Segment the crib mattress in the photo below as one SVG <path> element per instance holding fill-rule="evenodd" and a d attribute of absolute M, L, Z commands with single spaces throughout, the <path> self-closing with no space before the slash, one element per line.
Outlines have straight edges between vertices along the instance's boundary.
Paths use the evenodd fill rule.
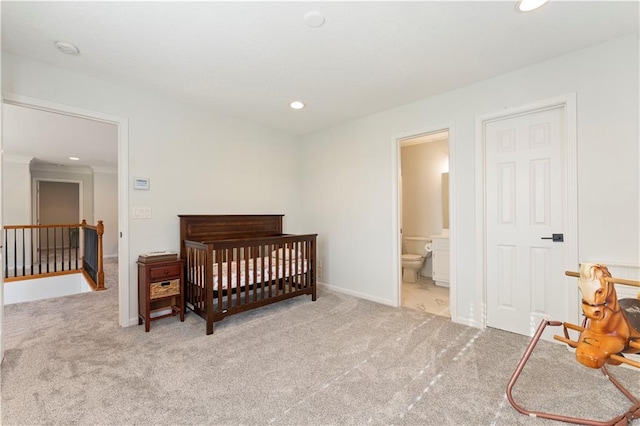
<path fill-rule="evenodd" d="M 280 278 L 286 278 L 298 276 L 307 273 L 307 259 L 299 259 L 296 263 L 295 259 L 279 259 L 277 268 L 275 258 L 266 257 L 263 259 L 249 259 L 248 262 L 244 260 L 231 262 L 231 277 L 229 281 L 229 266 L 228 262 L 222 262 L 222 275 L 220 278 L 218 263 L 213 263 L 213 290 L 216 291 L 236 288 L 263 282 L 268 282 Z M 238 277 L 238 262 L 240 272 Z M 269 267 L 269 260 L 271 260 L 271 267 Z M 262 266 L 264 260 L 264 271 Z"/>

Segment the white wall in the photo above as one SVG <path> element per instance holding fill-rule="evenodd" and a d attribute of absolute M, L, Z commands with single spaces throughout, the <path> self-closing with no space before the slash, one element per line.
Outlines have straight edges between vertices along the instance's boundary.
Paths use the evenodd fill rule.
<path fill-rule="evenodd" d="M 402 227 L 404 236 L 428 236 L 440 234 L 443 228 L 442 189 L 442 173 L 449 171 L 448 138 L 431 142 L 406 146 L 401 148 L 402 192 Z"/>
<path fill-rule="evenodd" d="M 3 226 L 10 225 L 20 225 L 31 224 L 31 190 L 30 167 L 31 157 L 18 156 L 14 155 L 3 155 L 2 174 L 2 192 L 4 199 L 2 216 L 3 222 Z M 1 252 L 7 256 L 6 263 L 13 270 L 15 263 L 22 265 L 24 260 L 22 254 L 23 244 L 23 240 L 21 236 L 14 238 L 14 234 L 10 230 L 6 235 L 7 240 L 4 241 L 5 236 L 3 231 L 2 239 L 6 245 L 5 251 Z M 24 248 L 26 260 L 30 260 L 31 245 L 28 240 Z"/>
<path fill-rule="evenodd" d="M 2 92 L 15 94 L 127 118 L 129 131 L 129 178 L 146 177 L 150 179 L 150 191 L 133 190 L 130 181 L 128 199 L 129 207 L 151 207 L 151 220 L 129 219 L 130 259 L 119 259 L 129 265 L 129 284 L 130 299 L 129 316 L 131 323 L 137 323 L 137 272 L 135 262 L 139 253 L 155 250 L 179 250 L 178 214 L 214 213 L 285 213 L 285 230 L 304 232 L 300 225 L 294 229 L 288 224 L 295 222 L 297 213 L 298 159 L 294 138 L 280 132 L 200 108 L 179 103 L 157 95 L 126 88 L 109 82 L 73 73 L 3 52 L 2 57 Z"/>
<path fill-rule="evenodd" d="M 4 283 L 4 302 L 6 305 L 70 295 L 91 291 L 91 287 L 89 286 L 82 273 L 75 273 L 34 279 L 14 281 Z"/>
<path fill-rule="evenodd" d="M 2 167 L 2 193 L 5 200 L 11 201 L 3 204 L 3 225 L 18 225 L 31 224 L 31 190 L 30 167 L 31 157 L 27 157 L 10 155 L 4 155 Z"/>
<path fill-rule="evenodd" d="M 616 260 L 620 262 L 637 263 L 640 257 L 639 198 L 639 135 L 638 34 L 607 42 L 466 87 L 309 135 L 303 139 L 301 162 L 305 165 L 303 184 L 316 189 L 306 203 L 305 223 L 320 232 L 319 255 L 324 261 L 324 282 L 337 288 L 390 304 L 395 304 L 394 295 L 397 279 L 392 270 L 392 262 L 397 253 L 392 253 L 392 140 L 417 129 L 438 128 L 443 123 L 454 123 L 453 176 L 456 210 L 454 219 L 457 253 L 457 312 L 459 321 L 481 324 L 483 298 L 477 291 L 475 268 L 477 233 L 482 231 L 475 227 L 475 174 L 474 121 L 476 116 L 572 92 L 577 92 L 579 258 Z"/>
<path fill-rule="evenodd" d="M 94 218 L 91 224 L 97 224 L 97 220 L 102 220 L 104 225 L 103 244 L 103 253 L 104 257 L 117 257 L 118 253 L 118 234 L 119 230 L 118 223 L 118 183 L 116 170 L 105 170 L 94 167 Z"/>

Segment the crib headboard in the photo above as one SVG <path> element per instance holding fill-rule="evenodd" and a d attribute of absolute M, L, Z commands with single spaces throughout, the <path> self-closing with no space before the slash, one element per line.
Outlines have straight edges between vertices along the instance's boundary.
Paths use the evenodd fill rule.
<path fill-rule="evenodd" d="M 266 237 L 281 235 L 283 227 L 283 215 L 178 215 L 180 219 L 180 233 L 181 257 L 185 258 L 185 252 L 184 241 L 189 240 L 201 242 L 207 242 L 219 240 Z"/>

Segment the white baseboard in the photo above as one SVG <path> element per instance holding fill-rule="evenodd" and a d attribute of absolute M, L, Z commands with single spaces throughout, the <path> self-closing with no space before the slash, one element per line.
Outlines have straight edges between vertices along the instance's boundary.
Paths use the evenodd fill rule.
<path fill-rule="evenodd" d="M 481 329 L 487 328 L 486 327 L 474 319 L 473 318 L 459 317 L 455 318 L 451 318 L 452 322 L 453 322 L 471 327 Z"/>
<path fill-rule="evenodd" d="M 321 288 L 339 293 L 350 295 L 359 298 L 394 307 L 397 305 L 390 300 L 375 297 L 362 293 L 330 285 L 322 282 L 318 282 L 317 285 Z"/>

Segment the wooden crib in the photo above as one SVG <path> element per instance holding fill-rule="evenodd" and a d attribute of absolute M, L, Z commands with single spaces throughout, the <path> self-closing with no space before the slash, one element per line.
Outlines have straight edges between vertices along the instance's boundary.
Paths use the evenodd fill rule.
<path fill-rule="evenodd" d="M 185 306 L 206 320 L 206 335 L 213 334 L 215 321 L 223 320 L 226 316 L 309 293 L 316 300 L 316 234 L 292 235 L 282 233 L 283 215 L 180 215 L 181 258 L 185 259 Z"/>

